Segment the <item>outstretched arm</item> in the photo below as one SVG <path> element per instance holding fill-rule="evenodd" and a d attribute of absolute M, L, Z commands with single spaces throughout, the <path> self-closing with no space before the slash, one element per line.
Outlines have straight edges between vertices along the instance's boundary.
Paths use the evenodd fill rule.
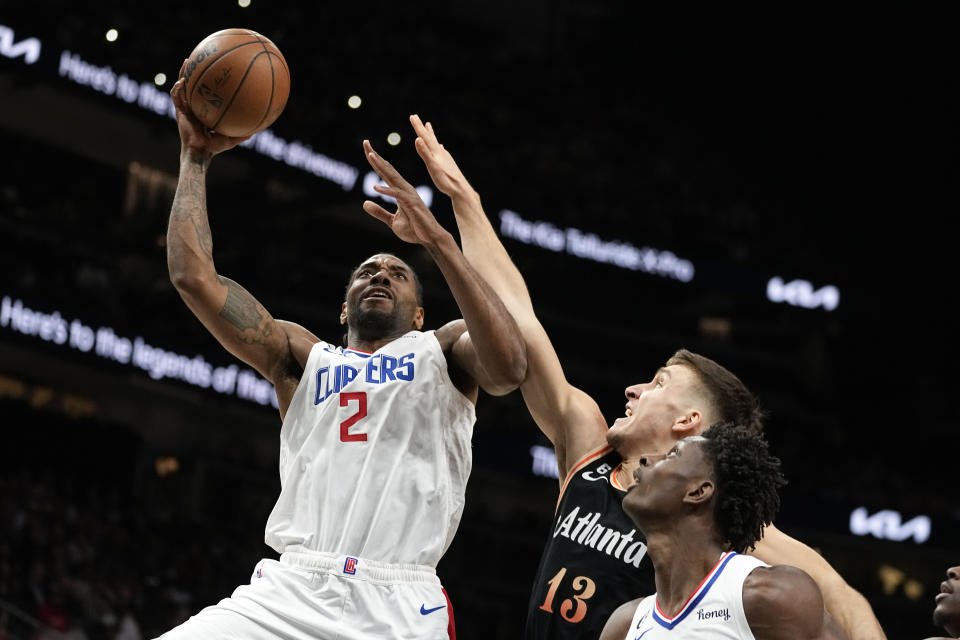
<path fill-rule="evenodd" d="M 829 613 L 824 609 L 822 596 L 815 582 L 804 572 L 792 566 L 759 567 L 750 573 L 744 582 L 742 593 L 744 611 L 751 630 L 756 640 L 846 640 L 848 636 L 832 621 Z"/>
<path fill-rule="evenodd" d="M 526 344 L 529 364 L 526 378 L 521 388 L 524 399 L 536 423 L 553 444 L 557 455 L 561 483 L 569 470 L 583 455 L 605 444 L 607 425 L 595 401 L 567 381 L 557 354 L 546 332 L 536 316 L 523 278 L 500 241 L 482 207 L 479 195 L 468 182 L 451 155 L 438 140 L 430 123 L 425 124 L 414 114 L 410 119 L 417 136 L 415 145 L 437 188 L 451 198 L 465 256 L 470 263 L 491 286 L 515 319 Z"/>
<path fill-rule="evenodd" d="M 764 527 L 764 535 L 750 554 L 771 565 L 788 565 L 801 569 L 813 579 L 821 592 L 826 608 L 851 640 L 884 640 L 886 637 L 867 600 L 858 592 L 852 588 L 822 556 L 806 545 L 790 537 L 772 525 Z"/>
<path fill-rule="evenodd" d="M 374 187 L 378 192 L 397 199 L 398 210 L 391 214 L 373 201 L 364 201 L 364 211 L 386 223 L 401 240 L 422 245 L 436 262 L 448 285 L 462 314 L 468 334 L 452 323 L 438 333 L 438 339 L 448 334 L 450 353 L 454 362 L 488 393 L 502 395 L 516 389 L 524 378 L 527 366 L 526 349 L 515 322 L 503 305 L 501 300 L 465 259 L 452 235 L 441 226 L 413 188 L 392 165 L 374 151 L 368 141 L 364 141 L 364 147 L 369 163 L 386 184 Z"/>
<path fill-rule="evenodd" d="M 180 174 L 167 229 L 167 258 L 170 278 L 181 297 L 193 313 L 228 351 L 254 368 L 275 385 L 280 403 L 281 416 L 285 413 L 310 346 L 317 340 L 300 327 L 291 323 L 278 323 L 254 297 L 236 282 L 218 274 L 214 265 L 211 234 L 206 205 L 206 174 L 212 157 L 242 142 L 245 138 L 231 138 L 207 131 L 191 114 L 184 100 L 184 82 L 182 78 L 171 89 L 181 140 Z M 300 353 L 300 363 L 293 353 Z"/>

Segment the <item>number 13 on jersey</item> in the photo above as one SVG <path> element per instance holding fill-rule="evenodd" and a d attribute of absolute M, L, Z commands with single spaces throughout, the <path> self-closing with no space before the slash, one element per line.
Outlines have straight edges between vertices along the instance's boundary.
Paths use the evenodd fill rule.
<path fill-rule="evenodd" d="M 578 623 L 587 615 L 587 602 L 593 595 L 597 586 L 593 580 L 584 576 L 576 576 L 571 581 L 574 592 L 572 599 L 565 599 L 561 602 L 559 612 L 562 618 L 572 623 Z M 543 603 L 539 608 L 549 613 L 553 613 L 554 600 L 558 589 L 563 582 L 567 571 L 566 567 L 562 567 L 548 582 L 550 586 Z"/>

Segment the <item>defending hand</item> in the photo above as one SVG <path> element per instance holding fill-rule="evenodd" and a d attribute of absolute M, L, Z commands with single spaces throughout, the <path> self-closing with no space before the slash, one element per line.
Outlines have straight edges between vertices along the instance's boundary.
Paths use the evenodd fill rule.
<path fill-rule="evenodd" d="M 473 190 L 451 155 L 437 139 L 431 123 L 424 124 L 418 115 L 410 115 L 410 121 L 417 135 L 415 142 L 415 148 L 422 159 L 437 189 L 452 198 L 472 194 Z"/>
<path fill-rule="evenodd" d="M 422 200 L 417 192 L 391 164 L 374 151 L 368 140 L 364 140 L 363 146 L 369 163 L 386 185 L 375 185 L 374 189 L 379 193 L 396 199 L 398 204 L 397 212 L 391 214 L 378 204 L 368 200 L 363 203 L 364 211 L 388 225 L 398 238 L 404 241 L 428 246 L 436 243 L 446 232 L 438 222 Z"/>

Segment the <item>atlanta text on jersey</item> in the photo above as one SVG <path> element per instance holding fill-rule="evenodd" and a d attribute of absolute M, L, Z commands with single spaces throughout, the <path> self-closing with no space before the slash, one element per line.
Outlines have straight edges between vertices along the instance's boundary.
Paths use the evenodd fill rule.
<path fill-rule="evenodd" d="M 563 536 L 579 544 L 593 548 L 621 560 L 638 568 L 647 548 L 643 541 L 634 541 L 634 537 L 637 533 L 635 529 L 625 534 L 612 528 L 603 526 L 598 523 L 601 512 L 588 512 L 579 517 L 580 506 L 577 506 L 559 521 L 553 537 Z"/>

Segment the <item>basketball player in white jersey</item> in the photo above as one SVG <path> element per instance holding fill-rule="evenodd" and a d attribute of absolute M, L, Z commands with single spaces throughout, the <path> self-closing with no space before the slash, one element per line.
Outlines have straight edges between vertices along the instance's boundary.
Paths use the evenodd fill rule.
<path fill-rule="evenodd" d="M 960 566 L 947 568 L 947 579 L 940 586 L 940 591 L 935 597 L 935 608 L 933 614 L 933 625 L 944 629 L 950 638 L 960 637 Z M 946 640 L 946 638 L 930 638 L 926 640 Z"/>
<path fill-rule="evenodd" d="M 377 254 L 364 261 L 351 276 L 339 319 L 347 328 L 347 347 L 324 342 L 299 325 L 274 319 L 249 292 L 215 271 L 205 200 L 205 175 L 212 157 L 242 141 L 206 132 L 185 106 L 182 78 L 172 90 L 182 145 L 180 175 L 167 233 L 168 261 L 172 281 L 189 308 L 225 348 L 274 383 L 281 413 L 280 450 L 281 493 L 266 525 L 265 542 L 280 554 L 279 561 L 264 559 L 255 567 L 250 584 L 238 587 L 231 597 L 207 608 L 163 636 L 167 640 L 186 638 L 317 639 L 447 638 L 453 632 L 451 607 L 434 569 L 452 540 L 462 514 L 465 487 L 471 468 L 471 437 L 479 388 L 498 396 L 517 388 L 526 371 L 525 347 L 513 320 L 496 295 L 469 266 L 452 236 L 438 224 L 413 188 L 365 142 L 366 159 L 385 182 L 376 189 L 399 202 L 396 214 L 367 201 L 363 209 L 388 225 L 400 239 L 424 246 L 440 268 L 465 319 L 422 333 L 424 318 L 416 276 L 407 264 L 392 255 Z"/>
<path fill-rule="evenodd" d="M 709 428 L 703 435 L 683 438 L 665 456 L 643 457 L 634 473 L 635 481 L 623 500 L 623 507 L 646 537 L 649 556 L 655 568 L 656 593 L 621 605 L 607 621 L 600 640 L 679 640 L 695 638 L 705 640 L 826 640 L 847 638 L 825 610 L 818 585 L 802 570 L 786 566 L 772 567 L 751 556 L 739 555 L 761 537 L 764 524 L 772 521 L 779 506 L 778 489 L 783 483 L 779 460 L 769 454 L 766 442 L 757 434 L 731 423 L 722 423 Z"/>
<path fill-rule="evenodd" d="M 626 547 L 613 547 L 621 562 L 604 564 L 610 556 L 582 544 L 589 532 L 587 525 L 574 543 L 574 526 L 564 529 L 564 518 L 587 513 L 601 518 L 594 526 L 602 526 L 626 539 L 637 533 L 605 518 L 625 520 L 618 506 L 642 453 L 665 452 L 680 438 L 701 433 L 709 424 L 731 420 L 748 424 L 758 421 L 743 384 L 715 361 L 681 350 L 654 374 L 653 379 L 626 387 L 627 413 L 609 426 L 595 400 L 568 382 L 555 349 L 535 313 L 525 282 L 487 218 L 478 195 L 460 170 L 450 153 L 439 143 L 432 126 L 411 115 L 416 138 L 415 145 L 437 188 L 451 198 L 464 252 L 468 260 L 499 295 L 516 320 L 527 346 L 528 371 L 520 390 L 533 419 L 555 447 L 560 474 L 561 493 L 555 526 L 547 543 L 530 602 L 526 639 L 595 638 L 613 607 L 644 592 L 624 596 L 624 589 L 649 565 L 634 554 L 631 564 L 629 552 L 636 540 Z M 827 608 L 853 640 L 880 640 L 886 637 L 866 599 L 856 591 L 815 551 L 770 525 L 751 554 L 770 564 L 791 565 L 805 570 L 819 585 Z M 572 487 L 580 482 L 585 504 L 563 507 Z M 602 473 L 604 482 L 582 480 L 589 472 L 591 479 Z M 605 585 L 611 585 L 612 596 L 603 596 Z"/>

